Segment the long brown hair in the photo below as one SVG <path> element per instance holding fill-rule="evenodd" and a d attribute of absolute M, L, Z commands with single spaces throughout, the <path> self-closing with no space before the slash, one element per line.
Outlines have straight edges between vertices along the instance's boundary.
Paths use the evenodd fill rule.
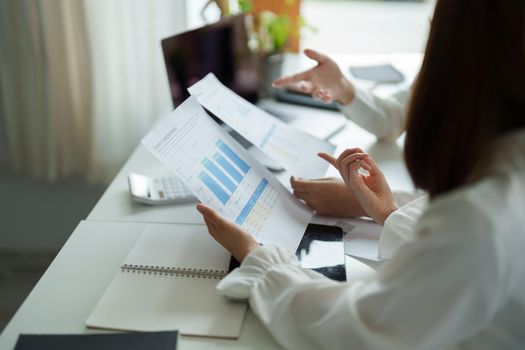
<path fill-rule="evenodd" d="M 486 152 L 496 138 L 508 132 L 525 126 L 525 0 L 438 0 L 432 22 L 430 34 L 421 70 L 415 86 L 408 112 L 405 157 L 408 169 L 416 187 L 426 190 L 432 197 L 468 183 L 483 157 L 489 156 Z"/>

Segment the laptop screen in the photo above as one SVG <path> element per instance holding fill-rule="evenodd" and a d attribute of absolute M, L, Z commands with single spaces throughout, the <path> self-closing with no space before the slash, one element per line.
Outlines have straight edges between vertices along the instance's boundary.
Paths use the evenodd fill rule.
<path fill-rule="evenodd" d="M 255 58 L 248 48 L 244 14 L 224 18 L 219 22 L 173 36 L 162 40 L 162 48 L 167 71 L 173 104 L 175 108 L 189 96 L 187 88 L 211 72 L 215 74 L 221 82 L 238 94 L 251 102 L 256 102 L 257 97 L 258 77 Z"/>

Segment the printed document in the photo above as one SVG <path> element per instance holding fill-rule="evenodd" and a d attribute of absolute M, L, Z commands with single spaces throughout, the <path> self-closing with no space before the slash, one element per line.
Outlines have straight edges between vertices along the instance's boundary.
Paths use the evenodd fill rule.
<path fill-rule="evenodd" d="M 146 148 L 181 178 L 201 202 L 215 209 L 227 219 L 235 222 L 253 235 L 260 243 L 278 245 L 295 252 L 312 215 L 312 210 L 293 196 L 267 169 L 251 157 L 249 153 L 209 117 L 194 97 L 190 97 L 167 117 L 156 125 L 153 129 L 142 141 Z"/>
<path fill-rule="evenodd" d="M 278 162 L 295 176 L 303 178 L 320 178 L 325 176 L 329 164 L 317 156 L 318 151 L 333 154 L 335 146 L 327 141 L 318 139 L 285 123 L 247 101 L 225 86 L 211 72 L 203 79 L 191 86 L 188 90 L 192 96 L 196 97 L 200 104 L 269 156 Z"/>

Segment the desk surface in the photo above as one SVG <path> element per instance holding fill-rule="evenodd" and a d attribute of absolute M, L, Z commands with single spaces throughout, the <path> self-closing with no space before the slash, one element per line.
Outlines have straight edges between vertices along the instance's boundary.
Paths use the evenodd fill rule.
<path fill-rule="evenodd" d="M 104 292 L 141 233 L 148 224 L 141 223 L 82 221 L 73 233 L 37 285 L 32 291 L 0 337 L 0 349 L 12 349 L 20 333 L 100 333 L 105 331 L 86 329 L 85 324 L 86 320 Z M 252 349 L 276 349 L 280 348 L 249 309 L 240 340 L 232 340 L 190 337 L 181 337 L 181 349 L 229 349 L 233 348 Z M 347 267 L 348 277 L 354 280 L 365 276 L 372 271 L 369 267 L 351 258 Z"/>
<path fill-rule="evenodd" d="M 148 223 L 202 223 L 202 219 L 194 208 L 194 203 L 161 207 L 149 207 L 132 202 L 128 194 L 127 177 L 128 172 L 137 172 L 152 176 L 170 175 L 169 170 L 147 152 L 140 144 L 118 174 L 87 218 L 77 227 L 56 258 L 0 336 L 0 349 L 12 349 L 19 333 L 88 333 L 96 331 L 86 329 L 85 321 L 109 284 L 113 276 L 139 236 Z M 371 154 L 383 170 L 393 189 L 408 190 L 413 188 L 402 159 L 402 140 L 395 144 L 377 143 L 375 137 L 349 121 L 346 128 L 329 140 L 338 146 L 337 153 L 348 147 L 360 146 Z M 220 349 L 224 348 L 251 349 L 271 349 L 279 347 L 250 310 L 240 339 L 236 341 L 186 337 L 182 337 L 180 349 Z M 370 274 L 372 270 L 357 260 L 347 257 L 347 272 L 349 280 L 354 280 Z M 277 177 L 284 183 L 288 182 L 289 174 L 282 173 Z M 324 111 L 313 110 L 319 121 L 323 120 Z M 362 62 L 365 56 L 357 56 L 347 62 Z M 329 169 L 327 176 L 339 176 L 334 169 Z M 390 61 L 384 55 L 382 62 Z M 416 56 L 410 55 L 410 60 L 414 61 Z M 414 68 L 412 63 L 406 65 Z"/>

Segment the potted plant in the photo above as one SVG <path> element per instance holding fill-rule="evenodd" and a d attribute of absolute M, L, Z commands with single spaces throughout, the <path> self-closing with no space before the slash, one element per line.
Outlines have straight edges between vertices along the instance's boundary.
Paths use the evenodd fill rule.
<path fill-rule="evenodd" d="M 286 52 L 298 52 L 299 48 L 300 29 L 305 24 L 300 14 L 300 0 L 238 0 L 240 11 L 248 14 L 253 19 L 253 26 L 249 29 L 256 42 L 255 48 L 256 52 L 268 55 Z"/>
<path fill-rule="evenodd" d="M 238 0 L 234 1 L 222 0 L 210 0 L 205 7 L 215 2 L 221 13 L 221 17 L 241 12 L 246 14 L 249 47 L 257 55 L 259 68 L 261 92 L 262 97 L 266 97 L 270 94 L 271 82 L 281 74 L 284 52 L 299 52 L 299 41 L 301 28 L 306 27 L 304 20 L 300 15 L 300 0 Z"/>

